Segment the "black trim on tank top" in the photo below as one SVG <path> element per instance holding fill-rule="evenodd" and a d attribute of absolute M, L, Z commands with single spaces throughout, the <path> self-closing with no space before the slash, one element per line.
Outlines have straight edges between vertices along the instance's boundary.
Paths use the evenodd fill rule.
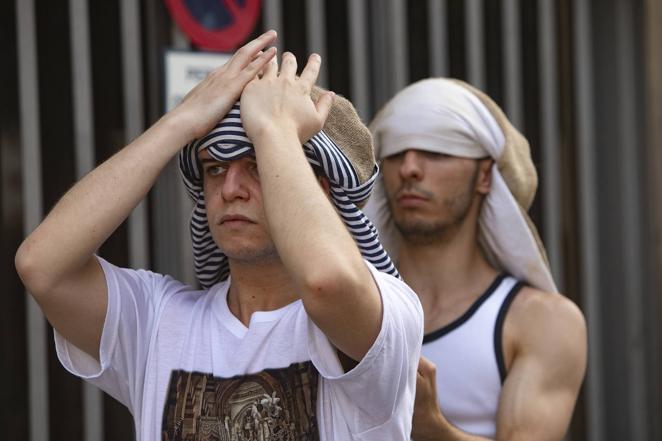
<path fill-rule="evenodd" d="M 458 318 L 443 327 L 424 336 L 423 340 L 423 344 L 437 340 L 460 326 L 470 319 L 479 308 L 501 284 L 504 279 L 508 276 L 506 273 L 500 273 L 483 294 Z"/>
<path fill-rule="evenodd" d="M 498 313 L 494 329 L 494 348 L 498 369 L 502 385 L 505 380 L 507 373 L 504 360 L 502 339 L 503 327 L 507 313 L 512 302 L 521 289 L 525 285 L 519 280 L 510 290 L 503 302 Z"/>

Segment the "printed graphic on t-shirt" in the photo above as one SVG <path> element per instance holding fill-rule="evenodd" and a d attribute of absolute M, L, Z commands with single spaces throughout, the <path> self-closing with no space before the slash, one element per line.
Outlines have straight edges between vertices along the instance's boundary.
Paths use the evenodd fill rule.
<path fill-rule="evenodd" d="M 312 362 L 294 363 L 286 368 L 265 370 L 255 374 L 226 378 L 220 378 L 207 374 L 180 370 L 172 372 L 163 415 L 162 440 L 168 441 L 319 441 L 316 413 L 318 374 Z"/>

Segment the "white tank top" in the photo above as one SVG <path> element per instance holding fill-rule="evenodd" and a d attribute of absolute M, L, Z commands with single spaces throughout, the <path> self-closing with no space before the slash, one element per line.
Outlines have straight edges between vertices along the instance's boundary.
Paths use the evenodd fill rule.
<path fill-rule="evenodd" d="M 424 336 L 422 354 L 437 366 L 437 391 L 441 410 L 448 421 L 467 433 L 494 439 L 496 435 L 496 418 L 500 392 L 506 374 L 501 340 L 504 320 L 508 309 L 513 299 L 523 285 L 512 277 L 503 274 L 498 276 L 490 286 L 462 316 L 440 329 Z"/>

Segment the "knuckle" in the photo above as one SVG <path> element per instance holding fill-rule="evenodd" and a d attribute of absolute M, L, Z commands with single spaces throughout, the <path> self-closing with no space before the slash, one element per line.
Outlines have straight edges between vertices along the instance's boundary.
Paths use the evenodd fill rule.
<path fill-rule="evenodd" d="M 424 358 L 421 358 L 419 362 L 419 369 L 420 369 L 422 373 L 427 373 L 427 374 L 436 372 L 436 366 L 428 360 Z"/>

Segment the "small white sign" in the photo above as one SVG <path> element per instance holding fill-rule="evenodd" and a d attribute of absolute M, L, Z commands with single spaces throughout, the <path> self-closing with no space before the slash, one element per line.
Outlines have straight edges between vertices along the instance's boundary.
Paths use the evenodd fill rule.
<path fill-rule="evenodd" d="M 166 112 L 175 107 L 185 96 L 191 89 L 207 76 L 207 74 L 216 68 L 221 66 L 231 58 L 232 54 L 205 52 L 197 52 L 178 50 L 167 50 L 165 54 L 164 66 L 165 70 L 165 102 Z"/>

